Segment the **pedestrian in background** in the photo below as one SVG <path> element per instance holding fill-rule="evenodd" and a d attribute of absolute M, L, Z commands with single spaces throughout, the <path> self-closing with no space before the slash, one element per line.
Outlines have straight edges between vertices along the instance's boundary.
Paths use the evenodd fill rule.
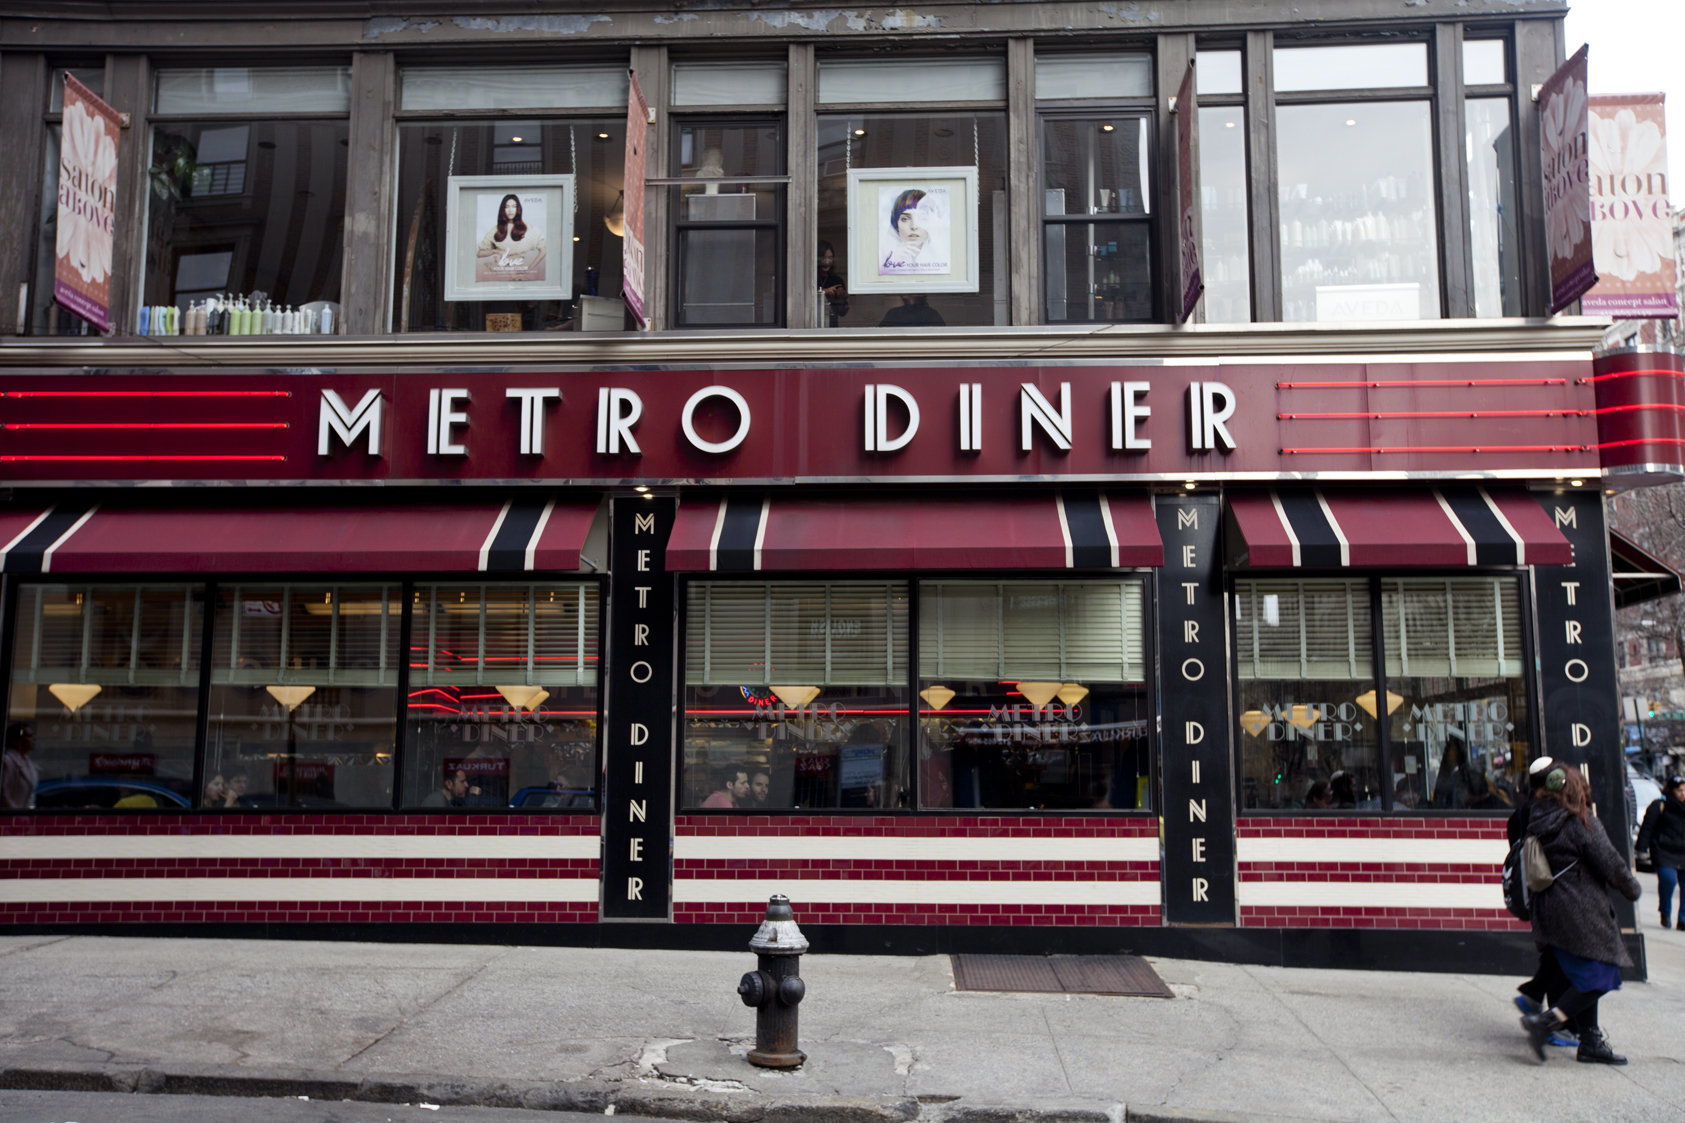
<path fill-rule="evenodd" d="M 1638 851 L 1649 851 L 1658 881 L 1659 904 L 1661 925 L 1665 928 L 1676 925 L 1679 930 L 1685 930 L 1685 893 L 1681 894 L 1679 912 L 1676 921 L 1672 908 L 1675 889 L 1679 886 L 1681 869 L 1685 867 L 1685 777 L 1674 775 L 1667 778 L 1663 798 L 1655 801 L 1645 810 L 1636 845 Z"/>
<path fill-rule="evenodd" d="M 1577 1061 L 1624 1066 L 1628 1059 L 1613 1052 L 1598 1022 L 1598 1003 L 1603 994 L 1621 987 L 1619 968 L 1633 963 L 1623 943 L 1608 889 L 1613 888 L 1635 902 L 1642 890 L 1623 857 L 1615 848 L 1601 822 L 1591 818 L 1589 785 L 1577 769 L 1558 764 L 1550 769 L 1528 816 L 1527 836 L 1538 838 L 1553 877 L 1552 883 L 1534 894 L 1532 908 L 1534 939 L 1553 954 L 1568 985 L 1553 1007 L 1520 1019 L 1535 1053 L 1542 1061 L 1552 1032 L 1566 1025 L 1578 1031 Z"/>
<path fill-rule="evenodd" d="M 1513 1000 L 1523 1015 L 1536 1014 L 1555 1005 L 1556 1001 L 1569 987 L 1550 948 L 1540 943 L 1538 947 L 1538 960 L 1533 977 L 1517 987 L 1518 994 Z M 1527 784 L 1517 798 L 1517 806 L 1508 819 L 1506 827 L 1508 846 L 1512 849 L 1526 836 L 1530 813 L 1555 763 L 1553 758 L 1547 755 L 1538 758 L 1529 765 Z M 1578 1036 L 1566 1025 L 1550 1034 L 1548 1043 L 1555 1046 L 1578 1047 Z"/>

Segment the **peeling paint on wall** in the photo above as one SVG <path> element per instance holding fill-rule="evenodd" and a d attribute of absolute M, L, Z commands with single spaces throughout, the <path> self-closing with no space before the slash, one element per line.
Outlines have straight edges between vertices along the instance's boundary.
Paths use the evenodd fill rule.
<path fill-rule="evenodd" d="M 906 9 L 896 9 L 887 13 L 880 22 L 883 28 L 893 30 L 905 30 L 925 28 L 936 28 L 941 26 L 941 20 L 935 16 L 925 15 Z"/>
<path fill-rule="evenodd" d="M 1161 13 L 1155 9 L 1149 12 L 1143 11 L 1140 4 L 1131 2 L 1127 4 L 1102 4 L 1098 6 L 1101 11 L 1114 18 L 1131 22 L 1159 22 L 1162 18 Z"/>
<path fill-rule="evenodd" d="M 700 18 L 695 13 L 662 14 L 654 16 L 654 22 L 658 24 L 672 24 L 681 22 L 694 21 Z"/>
<path fill-rule="evenodd" d="M 865 25 L 853 13 L 836 10 L 822 10 L 806 12 L 784 11 L 758 11 L 749 13 L 750 18 L 757 20 L 776 30 L 781 30 L 794 26 L 810 31 L 823 31 L 833 22 L 839 19 L 845 19 L 851 29 L 862 29 Z"/>
<path fill-rule="evenodd" d="M 406 31 L 428 32 L 438 25 L 436 21 L 429 20 L 412 22 L 405 17 L 374 17 L 365 22 L 364 38 L 375 38 L 383 35 L 400 33 Z"/>
<path fill-rule="evenodd" d="M 526 32 L 541 32 L 551 34 L 574 35 L 584 33 L 596 22 L 612 22 L 609 16 L 602 14 L 587 16 L 550 16 L 454 17 L 452 22 L 457 26 L 466 30 L 490 31 L 497 34 L 506 34 Z"/>

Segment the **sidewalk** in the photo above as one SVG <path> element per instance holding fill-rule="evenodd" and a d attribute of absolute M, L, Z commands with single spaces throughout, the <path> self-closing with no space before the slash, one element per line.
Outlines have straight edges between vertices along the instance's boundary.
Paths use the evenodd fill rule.
<path fill-rule="evenodd" d="M 1164 959 L 1152 960 L 1175 999 L 955 992 L 949 959 L 806 955 L 800 1042 L 810 1061 L 794 1074 L 758 1070 L 744 1061 L 755 1019 L 734 992 L 752 954 L 344 943 L 24 937 L 0 938 L 0 1087 L 191 1092 L 565 1109 L 704 1120 L 965 1121 L 1171 1119 L 1685 1119 L 1685 934 L 1645 924 L 1652 977 L 1604 1000 L 1604 1024 L 1628 1068 L 1580 1065 L 1562 1048 L 1542 1067 L 1526 1047 L 1510 997 L 1518 978 L 1267 968 Z"/>

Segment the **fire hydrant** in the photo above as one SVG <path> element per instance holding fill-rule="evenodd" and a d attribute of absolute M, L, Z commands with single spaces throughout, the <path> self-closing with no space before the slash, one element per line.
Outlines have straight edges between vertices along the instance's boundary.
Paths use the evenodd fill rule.
<path fill-rule="evenodd" d="M 745 1005 L 757 1008 L 756 1045 L 746 1056 L 756 1066 L 775 1068 L 797 1068 L 807 1059 L 797 1047 L 797 1008 L 805 994 L 805 984 L 799 976 L 799 959 L 810 946 L 795 922 L 788 898 L 780 894 L 771 896 L 765 919 L 748 946 L 758 955 L 758 969 L 744 974 L 737 989 Z"/>

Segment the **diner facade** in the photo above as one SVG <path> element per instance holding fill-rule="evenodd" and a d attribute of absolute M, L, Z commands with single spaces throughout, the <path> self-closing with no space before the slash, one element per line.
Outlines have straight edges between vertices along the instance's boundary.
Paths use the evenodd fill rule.
<path fill-rule="evenodd" d="M 8 930 L 733 946 L 783 892 L 818 950 L 1129 950 L 1265 962 L 1455 970 L 1512 968 L 1531 943 L 1498 891 L 1505 819 L 1539 754 L 1583 767 L 1612 836 L 1626 839 L 1612 619 L 1622 586 L 1604 496 L 1680 477 L 1676 352 L 1597 353 L 1603 321 L 1551 314 L 1536 87 L 1565 58 L 1560 0 L 1465 5 L 1452 14 L 1342 0 L 1232 5 L 931 4 L 911 9 L 556 7 L 543 13 L 325 2 L 263 19 L 206 6 L 66 2 L 47 17 L 0 3 L 0 207 L 19 237 L 0 245 L 0 651 L 9 765 L 30 787 L 0 814 L 0 923 Z M 122 116 L 106 168 L 114 218 L 106 259 L 62 172 L 93 145 L 84 90 Z M 57 296 L 66 249 L 108 293 L 106 331 Z"/>

